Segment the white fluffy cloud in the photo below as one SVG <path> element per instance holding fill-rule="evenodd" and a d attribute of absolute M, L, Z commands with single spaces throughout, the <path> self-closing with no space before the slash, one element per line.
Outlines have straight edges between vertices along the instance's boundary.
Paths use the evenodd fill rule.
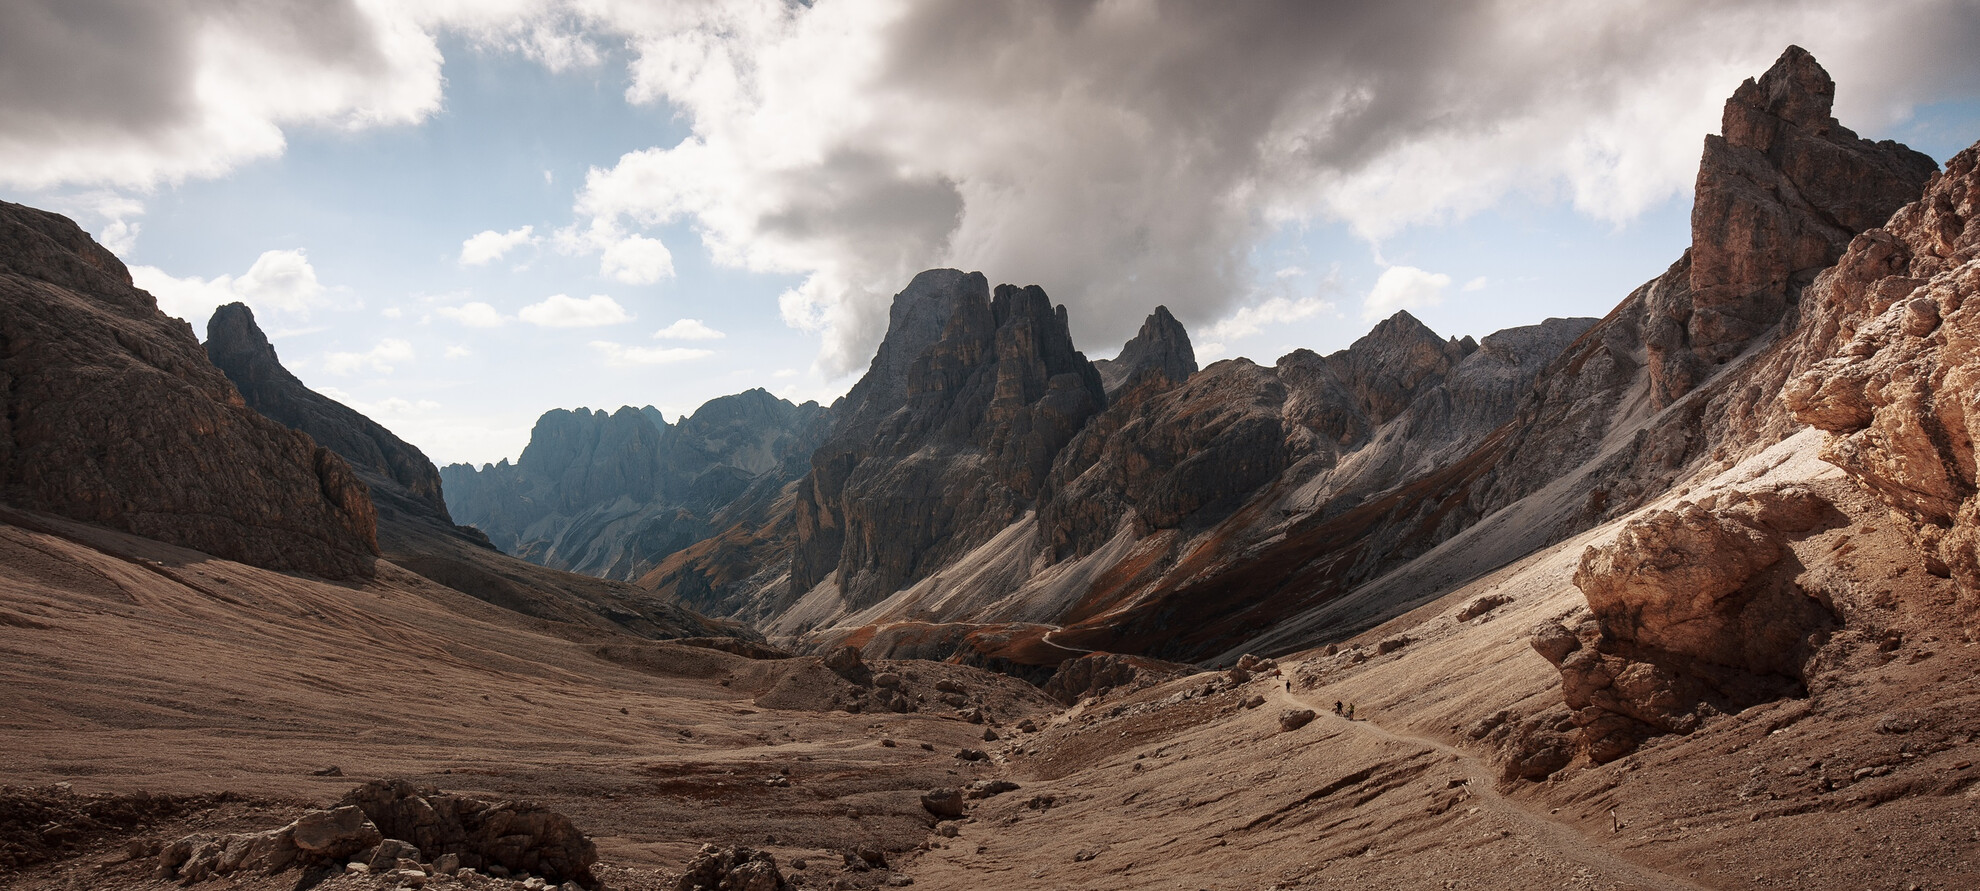
<path fill-rule="evenodd" d="M 130 269 L 136 285 L 152 293 L 162 311 L 203 327 L 215 308 L 223 304 L 240 301 L 259 311 L 273 310 L 300 313 L 318 305 L 325 291 L 302 249 L 265 251 L 240 277 L 224 274 L 209 280 L 197 276 L 175 277 L 156 267 L 139 265 Z"/>
<path fill-rule="evenodd" d="M 403 339 L 386 338 L 366 352 L 329 352 L 323 358 L 323 368 L 332 374 L 348 375 L 367 370 L 382 374 L 391 373 L 397 364 L 412 361 L 416 358 L 412 345 Z"/>
<path fill-rule="evenodd" d="M 1221 348 L 1223 342 L 1240 339 L 1260 333 L 1269 326 L 1287 324 L 1311 318 L 1334 309 L 1334 304 L 1316 296 L 1298 297 L 1277 296 L 1257 304 L 1243 307 L 1205 328 L 1200 336 Z"/>
<path fill-rule="evenodd" d="M 563 294 L 555 294 L 538 303 L 523 307 L 517 314 L 523 322 L 544 327 L 595 327 L 619 324 L 634 319 L 621 305 L 607 295 L 593 295 L 584 299 L 573 298 Z"/>
<path fill-rule="evenodd" d="M 629 235 L 605 247 L 601 259 L 601 271 L 621 282 L 632 284 L 651 284 L 673 276 L 674 272 L 671 253 L 661 241 L 639 235 Z"/>
<path fill-rule="evenodd" d="M 655 332 L 652 336 L 657 339 L 668 339 L 696 341 L 721 339 L 726 337 L 725 333 L 710 327 L 701 320 L 683 318 Z"/>
<path fill-rule="evenodd" d="M 712 350 L 691 348 L 654 348 L 630 347 L 609 341 L 594 341 L 589 345 L 602 355 L 607 364 L 616 367 L 668 364 L 692 360 L 714 355 Z"/>
<path fill-rule="evenodd" d="M 455 307 L 439 307 L 434 310 L 434 314 L 457 322 L 468 327 L 481 328 L 490 328 L 499 327 L 507 322 L 508 318 L 504 316 L 490 304 L 477 301 L 468 303 Z"/>
<path fill-rule="evenodd" d="M 1440 305 L 1445 290 L 1452 284 L 1450 276 L 1407 266 L 1389 266 L 1381 275 L 1363 303 L 1361 316 L 1364 321 L 1377 321 L 1402 310 L 1417 310 Z"/>
<path fill-rule="evenodd" d="M 501 232 L 485 230 L 463 241 L 459 262 L 464 266 L 479 266 L 498 260 L 509 251 L 526 244 L 535 244 L 534 226 L 526 225 L 517 229 Z"/>

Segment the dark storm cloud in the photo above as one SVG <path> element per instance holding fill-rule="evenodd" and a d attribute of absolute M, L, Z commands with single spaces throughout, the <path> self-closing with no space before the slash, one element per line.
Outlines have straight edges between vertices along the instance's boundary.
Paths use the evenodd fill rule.
<path fill-rule="evenodd" d="M 243 159 L 280 151 L 282 125 L 319 122 L 358 123 L 416 120 L 434 106 L 438 90 L 437 61 L 428 38 L 417 31 L 392 33 L 348 0 L 10 0 L 0 13 L 0 181 L 31 187 L 100 183 L 141 186 L 188 175 L 214 175 Z"/>

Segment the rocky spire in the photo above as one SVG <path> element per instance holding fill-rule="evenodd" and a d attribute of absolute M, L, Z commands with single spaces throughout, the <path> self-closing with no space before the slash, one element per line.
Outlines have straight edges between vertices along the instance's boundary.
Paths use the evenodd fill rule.
<path fill-rule="evenodd" d="M 284 367 L 247 305 L 237 302 L 218 307 L 208 323 L 207 357 L 233 382 L 250 408 L 288 427 L 303 432 L 344 459 L 373 488 L 396 486 L 436 518 L 452 524 L 442 493 L 441 479 L 435 465 L 418 449 L 359 412 L 311 390 Z"/>
<path fill-rule="evenodd" d="M 1862 139 L 1831 117 L 1835 84 L 1807 50 L 1791 45 L 1762 77 L 1745 81 L 1725 104 L 1721 135 L 1707 136 L 1696 185 L 1687 289 L 1667 290 L 1653 300 L 1648 341 L 1657 399 L 1666 405 L 1710 374 L 1710 367 L 1728 361 L 1779 320 L 1817 272 L 1833 264 L 1856 233 L 1882 224 L 1895 210 L 1917 197 L 1937 165 L 1929 158 L 1892 141 L 1874 142 Z"/>
<path fill-rule="evenodd" d="M 1115 359 L 1093 362 L 1100 373 L 1105 390 L 1110 400 L 1126 387 L 1146 375 L 1159 376 L 1171 386 L 1185 382 L 1198 368 L 1187 332 L 1165 306 L 1157 306 L 1144 322 L 1135 337 L 1129 340 Z"/>

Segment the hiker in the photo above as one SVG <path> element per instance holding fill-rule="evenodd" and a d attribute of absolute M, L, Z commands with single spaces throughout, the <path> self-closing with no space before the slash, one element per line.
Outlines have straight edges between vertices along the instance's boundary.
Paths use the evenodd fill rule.
<path fill-rule="evenodd" d="M 1354 721 L 1355 703 L 1349 702 L 1346 707 L 1345 716 L 1348 721 Z"/>
<path fill-rule="evenodd" d="M 1338 700 L 1334 702 L 1333 709 L 1334 713 L 1338 716 L 1343 714 L 1343 703 Z"/>

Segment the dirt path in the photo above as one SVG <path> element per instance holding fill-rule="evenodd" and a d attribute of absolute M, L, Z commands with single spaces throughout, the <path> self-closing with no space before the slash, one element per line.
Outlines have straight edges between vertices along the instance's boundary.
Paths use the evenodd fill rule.
<path fill-rule="evenodd" d="M 1433 739 L 1392 732 L 1363 718 L 1349 722 L 1355 730 L 1406 746 L 1431 750 L 1453 759 L 1463 770 L 1467 779 L 1467 788 L 1479 801 L 1480 805 L 1518 824 L 1538 843 L 1605 875 L 1655 891 L 1711 891 L 1707 886 L 1651 869 L 1614 855 L 1584 833 L 1534 813 L 1499 793 L 1493 773 L 1489 765 L 1461 750 Z M 1322 708 L 1281 688 L 1279 695 L 1290 704 L 1313 709 L 1323 720 L 1336 719 L 1329 708 Z"/>
<path fill-rule="evenodd" d="M 1063 628 L 1055 628 L 1040 635 L 1040 641 L 1049 646 L 1071 653 L 1076 657 L 1095 652 L 1090 649 L 1074 647 L 1058 643 L 1052 639 L 1052 635 L 1059 632 Z"/>

